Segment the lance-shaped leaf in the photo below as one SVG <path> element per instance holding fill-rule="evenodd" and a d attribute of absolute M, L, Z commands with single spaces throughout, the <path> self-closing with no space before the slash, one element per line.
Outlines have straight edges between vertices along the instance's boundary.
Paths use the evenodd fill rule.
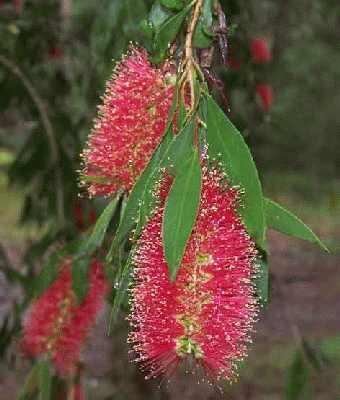
<path fill-rule="evenodd" d="M 161 62 L 167 55 L 167 51 L 169 44 L 173 42 L 177 35 L 185 18 L 192 6 L 191 3 L 182 10 L 164 22 L 157 33 L 155 37 L 154 52 L 153 61 L 157 63 Z"/>
<path fill-rule="evenodd" d="M 51 398 L 51 392 L 52 378 L 49 364 L 46 360 L 42 360 L 39 364 L 39 400 L 50 400 Z"/>
<path fill-rule="evenodd" d="M 165 133 L 161 141 L 141 175 L 135 184 L 127 200 L 119 225 L 110 249 L 106 258 L 107 262 L 111 262 L 113 258 L 113 255 L 117 248 L 125 239 L 129 233 L 138 221 L 140 207 L 145 191 L 146 184 L 149 178 L 159 166 L 160 161 L 163 157 L 169 146 L 173 137 L 172 128 L 172 120 L 177 107 L 178 89 L 176 85 L 176 88 L 172 104 L 169 113 L 168 122 L 165 131 Z"/>
<path fill-rule="evenodd" d="M 116 321 L 119 314 L 120 309 L 127 295 L 128 290 L 128 286 L 130 282 L 131 276 L 131 271 L 130 271 L 134 249 L 133 251 L 132 249 L 126 262 L 126 263 L 121 265 L 116 278 L 114 298 L 112 307 L 110 317 L 108 328 L 108 335 L 112 334 L 112 329 L 113 325 Z"/>
<path fill-rule="evenodd" d="M 40 363 L 36 363 L 32 368 L 28 375 L 20 392 L 17 398 L 17 400 L 32 400 L 34 395 L 35 395 L 39 388 Z"/>
<path fill-rule="evenodd" d="M 47 261 L 44 265 L 39 275 L 35 278 L 34 283 L 34 296 L 38 297 L 52 284 L 57 277 L 59 272 L 59 266 L 62 259 L 70 255 L 77 254 L 82 244 L 78 239 L 63 247 L 62 249 L 57 251 L 50 256 Z"/>
<path fill-rule="evenodd" d="M 182 260 L 185 248 L 196 220 L 199 205 L 201 189 L 201 170 L 199 161 L 199 157 L 197 149 L 195 149 L 187 163 L 182 164 L 171 187 L 165 206 L 162 231 L 163 236 L 164 250 L 165 258 L 168 264 L 170 277 L 174 280 Z"/>
<path fill-rule="evenodd" d="M 268 227 L 276 230 L 282 233 L 302 239 L 318 245 L 325 251 L 330 252 L 326 246 L 309 227 L 305 224 L 295 215 L 278 204 L 271 200 L 266 198 L 265 201 L 265 212 L 266 220 Z"/>
<path fill-rule="evenodd" d="M 159 1 L 155 1 L 153 5 L 149 14 L 149 20 L 150 22 L 153 26 L 156 32 L 159 31 L 159 30 L 163 23 L 173 15 L 171 11 L 166 9 L 161 5 Z"/>
<path fill-rule="evenodd" d="M 259 298 L 259 303 L 262 307 L 266 306 L 268 302 L 269 290 L 269 272 L 268 263 L 264 255 L 263 258 L 260 258 L 257 263 L 257 269 L 255 278 L 255 282 L 256 292 Z"/>
<path fill-rule="evenodd" d="M 96 249 L 102 245 L 106 232 L 111 221 L 116 208 L 120 198 L 120 193 L 118 193 L 114 199 L 108 204 L 98 219 L 89 238 L 85 241 L 79 252 L 79 255 L 88 254 L 92 254 Z"/>
<path fill-rule="evenodd" d="M 184 0 L 160 0 L 160 3 L 165 7 L 170 8 L 168 9 L 181 10 L 184 6 Z"/>
<path fill-rule="evenodd" d="M 200 48 L 206 48 L 212 45 L 214 35 L 212 31 L 213 16 L 212 11 L 212 0 L 205 0 L 203 4 L 202 12 L 195 30 L 193 38 L 193 46 Z"/>
<path fill-rule="evenodd" d="M 127 202 L 114 239 L 107 257 L 108 262 L 112 261 L 114 250 L 121 244 L 138 221 L 138 214 L 143 196 L 145 191 L 145 187 L 149 177 L 159 165 L 159 162 L 165 152 L 171 141 L 172 135 L 170 128 L 169 128 L 162 140 L 162 141 L 153 155 L 151 160 L 143 172 L 134 186 L 130 194 Z"/>
<path fill-rule="evenodd" d="M 155 167 L 146 184 L 144 195 L 142 199 L 139 225 L 140 229 L 146 222 L 151 213 L 154 209 L 155 198 L 154 194 L 154 190 L 156 183 L 161 177 L 160 175 L 163 168 L 167 168 L 170 173 L 176 174 L 183 163 L 187 161 L 192 152 L 194 129 L 194 122 L 193 120 L 185 126 L 172 140 L 168 146 L 161 159 L 158 159 L 158 163 Z"/>
<path fill-rule="evenodd" d="M 72 288 L 76 296 L 79 304 L 84 299 L 88 291 L 89 284 L 88 279 L 88 274 L 90 263 L 90 259 L 86 258 L 74 258 L 72 261 Z"/>
<path fill-rule="evenodd" d="M 211 96 L 207 96 L 206 100 L 207 118 L 207 131 L 208 153 L 211 159 L 215 159 L 221 162 L 232 184 L 240 186 L 244 192 L 242 198 L 242 206 L 239 211 L 250 235 L 254 238 L 260 248 L 265 248 L 265 224 L 262 189 L 257 170 L 249 149 L 242 136 L 216 103 Z"/>

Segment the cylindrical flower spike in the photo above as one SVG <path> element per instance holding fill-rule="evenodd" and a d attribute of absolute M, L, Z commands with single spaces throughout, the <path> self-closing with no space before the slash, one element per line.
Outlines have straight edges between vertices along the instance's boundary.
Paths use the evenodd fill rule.
<path fill-rule="evenodd" d="M 270 48 L 266 39 L 265 38 L 257 37 L 252 40 L 250 46 L 250 50 L 252 57 L 253 62 L 257 64 L 265 63 L 266 62 L 270 62 L 272 59 L 272 54 Z"/>
<path fill-rule="evenodd" d="M 148 60 L 147 52 L 142 49 L 131 47 L 130 52 L 115 69 L 112 79 L 107 82 L 103 103 L 99 108 L 99 115 L 97 119 L 86 150 L 84 151 L 83 158 L 85 166 L 83 174 L 90 195 L 111 195 L 119 189 L 129 191 L 150 159 L 164 132 L 174 91 L 174 80 L 168 64 L 164 65 L 160 68 L 153 67 Z"/>
<path fill-rule="evenodd" d="M 81 304 L 77 305 L 76 297 L 72 289 L 71 261 L 69 258 L 62 266 L 59 275 L 52 285 L 33 303 L 24 321 L 22 345 L 25 354 L 32 357 L 40 356 L 45 354 L 49 356 L 59 373 L 66 374 L 73 371 L 79 358 L 81 347 L 91 327 L 94 323 L 97 315 L 104 303 L 104 298 L 107 291 L 107 285 L 104 276 L 101 263 L 95 260 L 91 263 L 89 271 L 89 290 Z"/>
<path fill-rule="evenodd" d="M 202 367 L 210 380 L 222 379 L 232 380 L 235 376 L 237 362 L 244 358 L 252 329 L 258 312 L 258 308 L 251 279 L 254 272 L 255 246 L 236 211 L 238 195 L 238 190 L 228 186 L 222 174 L 214 170 L 208 171 L 204 166 L 203 173 L 202 192 L 197 220 L 187 245 L 183 260 L 175 281 L 170 281 L 168 269 L 164 256 L 161 232 L 164 207 L 164 194 L 169 190 L 170 182 L 163 183 L 160 191 L 161 203 L 145 227 L 138 244 L 134 259 L 134 284 L 131 289 L 132 299 L 132 309 L 130 319 L 132 329 L 129 338 L 137 355 L 137 360 L 147 372 L 148 378 L 164 374 L 171 374 L 178 364 L 187 360 L 194 360 L 196 365 Z"/>

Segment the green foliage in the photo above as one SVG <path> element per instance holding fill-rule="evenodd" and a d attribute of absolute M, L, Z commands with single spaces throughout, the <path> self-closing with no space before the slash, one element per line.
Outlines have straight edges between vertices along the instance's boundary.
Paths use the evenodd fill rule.
<path fill-rule="evenodd" d="M 327 248 L 308 226 L 305 225 L 299 218 L 273 201 L 265 198 L 265 208 L 266 220 L 269 227 L 274 229 L 285 234 L 299 238 L 310 242 L 319 245 L 324 251 L 328 252 Z"/>
<path fill-rule="evenodd" d="M 51 398 L 51 388 L 52 380 L 51 382 L 52 377 L 51 375 L 50 366 L 48 362 L 44 360 L 42 360 L 41 362 L 40 360 L 39 375 L 39 400 L 50 400 Z"/>
<path fill-rule="evenodd" d="M 212 32 L 213 16 L 212 10 L 213 4 L 213 0 L 205 0 L 203 6 L 203 10 L 196 28 L 194 34 L 193 41 L 193 45 L 198 48 L 208 48 L 212 45 L 214 37 L 213 30 Z"/>
<path fill-rule="evenodd" d="M 88 289 L 88 274 L 91 260 L 87 258 L 72 258 L 72 289 L 76 296 L 78 304 L 82 302 L 86 296 Z"/>
<path fill-rule="evenodd" d="M 257 264 L 257 268 L 255 280 L 256 291 L 258 296 L 260 305 L 265 308 L 269 300 L 269 283 L 270 285 L 269 276 L 269 267 L 268 263 L 267 258 L 263 253 L 259 259 L 258 258 Z"/>
<path fill-rule="evenodd" d="M 18 396 L 17 400 L 31 400 L 35 397 L 33 397 L 36 392 L 38 388 L 39 383 L 40 367 L 40 363 L 36 363 L 32 368 L 26 379 L 24 384 Z"/>
<path fill-rule="evenodd" d="M 158 31 L 156 31 L 154 43 L 154 50 L 153 61 L 158 63 L 166 58 L 169 45 L 173 42 L 177 35 L 185 18 L 193 5 L 190 4 L 181 11 L 164 22 L 160 27 Z"/>
<path fill-rule="evenodd" d="M 39 274 L 35 277 L 33 285 L 34 289 L 34 296 L 38 297 L 51 285 L 58 275 L 60 268 L 60 263 L 67 257 L 77 254 L 82 243 L 80 238 L 69 243 L 60 249 L 59 249 L 52 253 L 44 264 Z"/>
<path fill-rule="evenodd" d="M 170 277 L 174 280 L 182 260 L 186 245 L 189 238 L 196 219 L 200 199 L 201 183 L 201 172 L 198 151 L 194 150 L 187 162 L 182 164 L 176 175 L 167 199 L 164 212 L 163 225 L 162 229 L 163 233 L 164 250 L 165 258 L 168 264 Z"/>
<path fill-rule="evenodd" d="M 146 190 L 145 187 L 149 178 L 157 168 L 159 160 L 167 147 L 171 136 L 170 130 L 168 130 L 154 154 L 148 165 L 146 167 L 134 186 L 130 194 L 123 213 L 108 256 L 108 261 L 112 260 L 113 253 L 126 237 L 138 221 L 138 215 L 140 208 L 140 202 L 143 201 L 143 197 Z"/>
<path fill-rule="evenodd" d="M 208 152 L 211 159 L 216 160 L 222 163 L 223 167 L 229 176 L 233 185 L 239 185 L 243 192 L 242 199 L 243 206 L 239 211 L 247 228 L 249 233 L 256 241 L 260 248 L 265 248 L 265 220 L 264 216 L 262 191 L 257 170 L 249 149 L 246 144 L 242 136 L 215 102 L 209 95 L 206 99 L 207 117 L 207 130 Z"/>
<path fill-rule="evenodd" d="M 95 225 L 91 234 L 88 239 L 84 241 L 78 253 L 78 256 L 85 255 L 91 255 L 95 250 L 101 246 L 103 242 L 110 223 L 115 212 L 117 207 L 117 205 L 120 199 L 120 193 L 118 193 L 109 203 L 104 210 L 101 215 L 98 219 Z"/>
<path fill-rule="evenodd" d="M 16 271 L 1 253 L 0 268 L 9 282 L 21 284 L 25 291 L 24 300 L 13 308 L 14 324 L 10 324 L 10 316 L 6 316 L 0 331 L 0 353 L 4 354 L 12 336 L 17 335 L 21 315 L 33 295 L 41 295 L 57 277 L 61 260 L 73 256 L 72 273 L 73 289 L 80 302 L 88 291 L 88 271 L 91 255 L 107 247 L 106 237 L 115 237 L 106 256 L 106 269 L 109 281 L 114 283 L 112 321 L 117 317 L 120 307 L 125 304 L 131 275 L 134 245 L 156 206 L 154 194 L 165 170 L 174 178 L 165 207 L 162 229 L 165 255 L 171 278 L 175 278 L 197 215 L 201 186 L 201 173 L 196 131 L 199 123 L 199 142 L 202 148 L 207 143 L 210 165 L 218 164 L 225 171 L 232 185 L 240 187 L 241 199 L 239 211 L 249 233 L 262 251 L 266 246 L 266 226 L 318 245 L 327 252 L 327 247 L 300 219 L 271 200 L 263 198 L 261 185 L 254 161 L 246 142 L 250 144 L 263 168 L 308 169 L 327 178 L 336 170 L 338 160 L 339 136 L 331 133 L 339 123 L 338 96 L 333 89 L 339 77 L 339 55 L 334 50 L 339 43 L 330 39 L 327 24 L 337 30 L 339 6 L 329 2 L 315 1 L 309 9 L 307 22 L 296 25 L 293 3 L 257 2 L 220 1 L 227 11 L 232 56 L 240 60 L 240 72 L 225 68 L 219 71 L 231 100 L 232 110 L 228 118 L 218 105 L 219 95 L 213 100 L 199 71 L 195 73 L 195 93 L 201 121 L 197 122 L 197 109 L 188 111 L 176 88 L 176 93 L 163 139 L 127 199 L 119 194 L 109 202 L 89 235 L 78 230 L 74 210 L 78 192 L 77 171 L 80 165 L 80 153 L 91 126 L 99 96 L 113 67 L 107 60 L 120 58 L 130 40 L 137 40 L 151 51 L 155 64 L 164 61 L 172 44 L 177 62 L 182 57 L 183 39 L 194 2 L 180 0 L 136 1 L 132 0 L 91 2 L 74 0 L 71 19 L 60 14 L 60 2 L 25 2 L 24 12 L 19 15 L 7 3 L 0 17 L 0 83 L 2 90 L 0 113 L 4 123 L 0 130 L 0 146 L 9 150 L 14 157 L 0 157 L 1 168 L 7 168 L 11 184 L 26 188 L 21 222 L 38 224 L 46 229 L 26 254 L 27 272 Z M 318 363 L 309 347 L 304 343 L 304 353 L 297 351 L 288 374 L 286 398 L 290 400 L 305 398 L 308 394 L 309 369 L 304 357 L 310 353 L 309 361 Z M 52 379 L 49 364 L 44 360 L 36 364 L 24 387 L 20 399 L 34 399 L 38 391 L 40 400 L 50 398 Z M 216 17 L 213 11 L 214 0 L 205 0 L 193 37 L 194 52 L 217 43 L 214 32 Z M 250 40 L 263 26 L 273 43 L 274 61 L 271 66 L 253 66 L 248 48 Z M 263 81 L 273 81 L 277 89 L 277 102 L 271 115 L 263 116 L 256 102 L 255 85 Z M 266 255 L 262 254 L 255 283 L 262 305 L 268 302 L 269 268 Z M 45 254 L 49 256 L 38 276 L 34 276 Z M 174 136 L 172 122 L 176 111 L 178 133 Z M 281 21 L 285 20 L 292 29 L 283 31 Z M 218 57 L 213 57 L 213 69 L 218 70 Z M 237 130 L 231 120 L 240 128 L 246 138 Z M 269 25 L 265 19 L 278 18 Z M 319 133 L 327 131 L 327 140 Z M 299 159 L 291 154 L 304 154 Z M 94 180 L 90 175 L 83 180 Z"/>
<path fill-rule="evenodd" d="M 305 362 L 303 353 L 300 349 L 295 352 L 294 358 L 288 371 L 287 381 L 286 386 L 286 393 L 285 400 L 297 400 L 310 399 L 309 386 L 309 379 L 310 371 L 308 367 Z"/>
<path fill-rule="evenodd" d="M 160 0 L 160 3 L 164 6 L 171 9 L 177 10 L 181 10 L 184 6 L 184 0 Z"/>

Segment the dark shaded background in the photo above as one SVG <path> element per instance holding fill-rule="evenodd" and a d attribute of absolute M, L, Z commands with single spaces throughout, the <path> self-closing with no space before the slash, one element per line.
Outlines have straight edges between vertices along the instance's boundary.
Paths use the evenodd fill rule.
<path fill-rule="evenodd" d="M 11 271 L 33 274 L 41 267 L 41 261 L 58 240 L 68 240 L 78 234 L 77 219 L 74 212 L 78 194 L 77 175 L 80 153 L 90 129 L 104 85 L 113 67 L 112 58 L 119 59 L 131 39 L 147 45 L 137 26 L 153 2 L 138 0 L 92 0 L 30 1 L 21 2 L 1 1 L 0 6 L 0 237 L 1 244 L 0 313 L 2 328 L 0 334 L 0 349 L 3 357 L 0 366 L 0 399 L 12 399 L 30 365 L 19 356 L 17 341 L 20 305 L 27 292 Z M 339 249 L 340 218 L 340 47 L 340 6 L 337 0 L 264 1 L 241 0 L 222 2 L 229 21 L 231 52 L 242 64 L 237 72 L 220 66 L 217 58 L 215 67 L 223 81 L 230 100 L 230 117 L 243 132 L 254 153 L 264 184 L 264 191 L 300 215 L 334 250 Z M 237 384 L 226 388 L 224 393 L 203 384 L 197 385 L 195 378 L 176 375 L 170 384 L 148 383 L 128 360 L 128 348 L 125 342 L 127 326 L 122 318 L 111 338 L 105 337 L 105 315 L 101 320 L 84 355 L 86 384 L 90 399 L 218 399 L 340 399 L 340 345 L 340 259 L 338 255 L 326 256 L 310 245 L 275 234 L 270 234 L 271 303 L 260 319 L 254 345 Z M 259 66 L 252 64 L 248 44 L 256 36 L 267 37 L 273 52 L 273 62 Z M 273 85 L 275 97 L 270 113 L 264 113 L 255 92 L 255 84 L 264 82 Z M 82 199 L 86 221 L 92 208 L 102 209 L 102 202 Z"/>

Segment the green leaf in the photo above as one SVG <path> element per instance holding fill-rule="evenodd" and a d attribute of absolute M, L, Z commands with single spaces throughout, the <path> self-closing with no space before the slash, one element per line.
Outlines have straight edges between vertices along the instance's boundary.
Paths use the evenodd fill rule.
<path fill-rule="evenodd" d="M 263 204 L 263 198 L 261 185 L 255 164 L 249 149 L 242 136 L 216 103 L 211 96 L 207 96 L 206 100 L 207 114 L 207 131 L 208 153 L 211 159 L 215 159 L 221 162 L 230 180 L 232 185 L 239 185 L 244 191 L 242 198 L 242 206 L 239 211 L 250 235 L 254 238 L 259 247 L 265 249 L 265 222 Z"/>
<path fill-rule="evenodd" d="M 163 5 L 163 6 L 177 11 L 182 9 L 184 6 L 184 1 L 182 0 L 160 0 L 161 5 Z"/>
<path fill-rule="evenodd" d="M 190 4 L 178 13 L 164 22 L 161 26 L 158 32 L 156 32 L 154 48 L 154 55 L 152 59 L 155 63 L 159 63 L 166 57 L 169 44 L 173 42 L 177 35 L 185 18 L 192 6 L 192 4 Z"/>
<path fill-rule="evenodd" d="M 257 261 L 257 265 L 258 269 L 256 273 L 255 281 L 256 291 L 259 298 L 259 302 L 262 307 L 266 306 L 268 302 L 269 288 L 269 270 L 267 260 L 263 259 L 265 258 L 261 258 Z"/>
<path fill-rule="evenodd" d="M 146 188 L 147 183 L 151 175 L 153 175 L 156 169 L 159 168 L 160 163 L 172 139 L 173 135 L 171 126 L 173 117 L 177 107 L 178 91 L 176 86 L 175 93 L 169 113 L 167 125 L 165 129 L 165 133 L 161 141 L 144 170 L 135 184 L 129 196 L 122 214 L 118 228 L 114 239 L 112 243 L 106 259 L 109 264 L 112 261 L 114 253 L 119 246 L 124 240 L 136 223 L 139 222 L 139 214 L 140 207 Z"/>
<path fill-rule="evenodd" d="M 175 174 L 183 163 L 185 163 L 192 151 L 194 128 L 194 123 L 193 120 L 185 126 L 177 135 L 173 137 L 172 132 L 170 138 L 171 142 L 169 142 L 167 148 L 164 149 L 162 156 L 158 158 L 158 162 L 155 167 L 146 184 L 144 195 L 142 199 L 139 225 L 140 229 L 146 222 L 151 213 L 154 209 L 155 203 L 154 189 L 157 181 L 161 178 L 161 172 L 163 168 L 167 168 L 168 172 Z"/>
<path fill-rule="evenodd" d="M 50 286 L 57 277 L 59 272 L 59 264 L 63 258 L 69 255 L 77 254 L 82 244 L 78 239 L 63 247 L 61 250 L 57 251 L 50 256 L 47 261 L 44 265 L 40 273 L 37 277 L 34 282 L 34 295 L 39 296 Z"/>
<path fill-rule="evenodd" d="M 193 47 L 198 48 L 208 48 L 212 46 L 213 42 L 213 35 L 207 35 L 207 31 L 208 33 L 209 31 L 202 20 L 200 19 L 196 27 L 195 32 L 193 38 Z"/>
<path fill-rule="evenodd" d="M 86 259 L 82 258 L 74 258 L 72 261 L 72 288 L 76 296 L 79 304 L 83 301 L 88 291 L 89 284 L 88 281 L 88 274 L 90 263 L 90 261 L 87 257 Z"/>
<path fill-rule="evenodd" d="M 139 26 L 141 31 L 145 36 L 146 38 L 151 39 L 152 39 L 154 33 L 153 24 L 149 21 L 145 19 L 143 20 L 142 20 Z"/>
<path fill-rule="evenodd" d="M 318 245 L 325 251 L 330 252 L 326 246 L 307 225 L 304 224 L 298 217 L 270 199 L 265 198 L 264 202 L 266 219 L 268 227 L 276 230 L 282 233 L 302 239 Z"/>
<path fill-rule="evenodd" d="M 51 255 L 47 261 L 44 265 L 40 273 L 36 279 L 34 283 L 35 288 L 34 291 L 35 296 L 41 295 L 52 283 L 56 278 L 58 274 L 58 266 L 60 259 L 60 254 L 56 253 Z"/>
<path fill-rule="evenodd" d="M 286 388 L 286 400 L 302 400 L 311 397 L 307 396 L 308 388 L 310 372 L 309 368 L 306 365 L 303 354 L 302 350 L 297 350 L 294 357 L 293 361 L 288 371 L 287 381 Z"/>
<path fill-rule="evenodd" d="M 120 269 L 118 276 L 116 280 L 115 288 L 115 292 L 113 304 L 111 311 L 108 329 L 109 336 L 112 332 L 113 325 L 116 321 L 122 304 L 127 295 L 127 291 L 129 284 L 131 276 L 130 277 L 133 250 L 131 250 L 130 254 L 126 262 Z"/>
<path fill-rule="evenodd" d="M 36 363 L 32 368 L 27 377 L 25 380 L 24 384 L 17 398 L 17 400 L 31 400 L 33 395 L 35 394 L 38 388 L 39 384 L 40 363 Z"/>
<path fill-rule="evenodd" d="M 98 219 L 89 238 L 86 241 L 79 251 L 79 255 L 87 254 L 89 255 L 93 253 L 97 248 L 101 246 L 105 236 L 107 230 L 112 218 L 115 211 L 120 198 L 120 193 L 118 193 L 114 199 L 108 204 Z"/>
<path fill-rule="evenodd" d="M 152 24 L 156 31 L 157 32 L 163 23 L 173 15 L 170 11 L 164 8 L 159 2 L 160 1 L 156 1 L 153 5 L 150 12 L 149 16 L 149 20 Z"/>
<path fill-rule="evenodd" d="M 201 15 L 195 30 L 193 38 L 193 46 L 199 48 L 206 48 L 211 46 L 213 42 L 214 35 L 212 31 L 213 16 L 212 11 L 212 0 L 205 0 L 203 4 L 202 14 Z"/>
<path fill-rule="evenodd" d="M 163 235 L 164 251 L 166 260 L 168 264 L 170 277 L 174 280 L 182 260 L 186 245 L 192 231 L 197 215 L 200 198 L 201 186 L 201 170 L 199 160 L 199 156 L 196 148 L 187 163 L 181 165 L 181 169 L 176 176 L 169 193 L 165 206 L 162 231 Z"/>
<path fill-rule="evenodd" d="M 107 257 L 108 262 L 112 262 L 113 255 L 117 248 L 125 239 L 134 226 L 138 221 L 138 214 L 141 202 L 145 189 L 146 184 L 149 177 L 157 166 L 162 154 L 169 144 L 172 134 L 170 130 L 168 130 L 157 149 L 153 155 L 149 163 L 140 176 L 133 188 L 130 194 L 114 239 Z"/>
<path fill-rule="evenodd" d="M 51 388 L 52 378 L 49 363 L 44 360 L 39 362 L 39 400 L 50 400 L 51 398 Z"/>

